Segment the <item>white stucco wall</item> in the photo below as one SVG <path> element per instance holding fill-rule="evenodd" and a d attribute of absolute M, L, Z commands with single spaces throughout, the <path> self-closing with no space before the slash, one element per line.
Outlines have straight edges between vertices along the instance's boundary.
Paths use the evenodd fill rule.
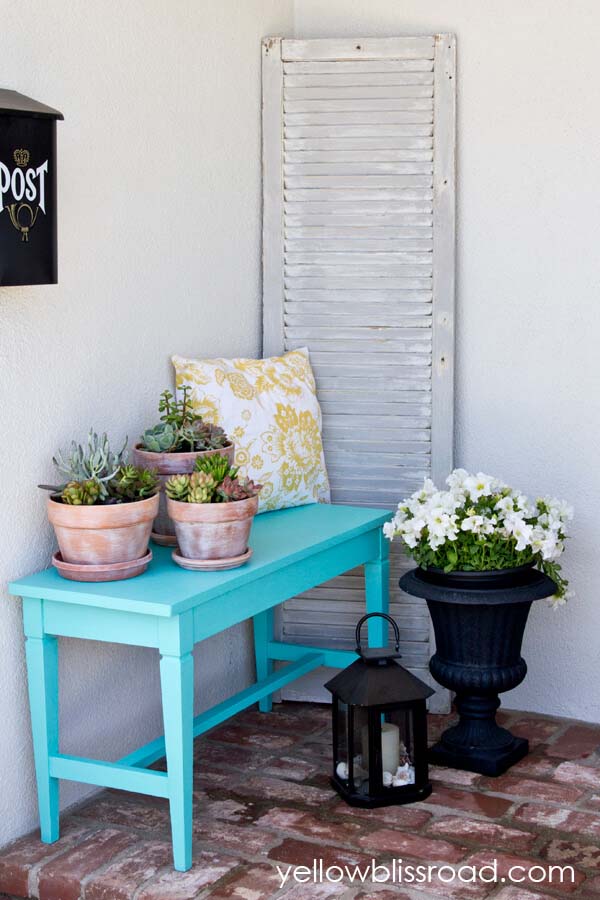
<path fill-rule="evenodd" d="M 598 570 L 600 475 L 600 414 L 599 297 L 600 180 L 598 126 L 600 107 L 597 48 L 600 37 L 600 7 L 595 0 L 510 0 L 501 4 L 485 0 L 295 0 L 295 37 L 380 36 L 451 31 L 457 34 L 458 80 L 458 253 L 457 324 L 457 464 L 498 474 L 531 494 L 555 493 L 576 505 L 576 521 L 563 566 L 578 596 L 567 609 L 554 612 L 538 602 L 529 624 L 523 651 L 530 670 L 525 684 L 504 698 L 508 706 L 600 721 L 600 604 L 598 600 Z"/>
<path fill-rule="evenodd" d="M 73 436 L 84 436 L 91 424 L 120 440 L 126 432 L 134 439 L 153 418 L 159 391 L 171 381 L 169 354 L 256 354 L 260 348 L 260 39 L 264 34 L 291 33 L 292 0 L 223 0 L 44 3 L 39 0 L 21 0 L 16 4 L 3 3 L 0 83 L 61 109 L 66 120 L 58 126 L 59 204 L 59 286 L 0 288 L 0 330 L 2 451 L 0 455 L 0 685 L 0 844 L 35 826 L 37 820 L 27 703 L 20 602 L 5 593 L 6 581 L 47 565 L 54 545 L 45 514 L 45 495 L 34 486 L 53 477 L 50 456 Z M 154 651 L 60 641 L 63 751 L 112 759 L 162 732 L 157 655 Z M 198 709 L 210 705 L 248 684 L 252 673 L 247 630 L 241 626 L 202 645 L 198 653 Z M 84 787 L 70 784 L 61 788 L 64 805 L 82 795 Z"/>

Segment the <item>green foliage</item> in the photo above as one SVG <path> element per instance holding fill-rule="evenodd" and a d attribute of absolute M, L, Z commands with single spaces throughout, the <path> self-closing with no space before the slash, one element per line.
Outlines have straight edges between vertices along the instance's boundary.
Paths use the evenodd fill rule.
<path fill-rule="evenodd" d="M 199 418 L 194 424 L 189 427 L 182 430 L 182 437 L 185 442 L 196 451 L 220 449 L 231 443 L 224 430 L 219 426 L 212 424 Z"/>
<path fill-rule="evenodd" d="M 190 476 L 186 474 L 177 474 L 172 476 L 166 481 L 165 488 L 165 492 L 170 499 L 182 502 L 186 502 L 188 497 L 190 485 Z"/>
<path fill-rule="evenodd" d="M 92 479 L 80 482 L 72 481 L 65 486 L 61 493 L 62 502 L 71 505 L 93 505 L 98 502 L 100 495 L 100 483 L 95 480 Z"/>
<path fill-rule="evenodd" d="M 152 496 L 157 492 L 159 485 L 159 478 L 155 471 L 128 465 L 120 468 L 108 485 L 109 496 L 113 502 L 129 502 L 146 499 Z"/>
<path fill-rule="evenodd" d="M 79 483 L 93 480 L 99 483 L 101 500 L 107 497 L 106 484 L 115 476 L 119 468 L 125 463 L 127 456 L 127 437 L 120 451 L 112 452 L 106 433 L 100 436 L 91 428 L 85 447 L 73 440 L 68 455 L 64 456 L 60 450 L 53 459 L 54 464 L 60 472 L 67 476 L 68 482 L 75 482 Z M 62 486 L 53 490 L 62 490 Z"/>
<path fill-rule="evenodd" d="M 195 469 L 199 472 L 204 472 L 211 475 L 219 485 L 227 475 L 234 479 L 239 469 L 231 466 L 227 457 L 217 454 L 206 457 L 197 457 L 195 464 Z"/>
<path fill-rule="evenodd" d="M 233 478 L 227 475 L 217 489 L 217 493 L 222 502 L 226 502 L 242 500 L 250 498 L 258 494 L 262 488 L 262 485 L 254 483 L 251 479 Z"/>
<path fill-rule="evenodd" d="M 170 423 L 159 423 L 152 428 L 145 431 L 141 438 L 142 448 L 152 452 L 168 452 L 174 449 L 178 440 L 178 432 Z"/>
<path fill-rule="evenodd" d="M 185 384 L 181 389 L 181 398 L 177 400 L 168 389 L 162 392 L 159 403 L 160 423 L 145 431 L 141 438 L 143 448 L 152 452 L 187 452 L 219 449 L 230 444 L 229 439 L 222 428 L 204 421 L 194 410 L 191 398 L 191 387 Z"/>
<path fill-rule="evenodd" d="M 217 483 L 213 476 L 205 472 L 194 472 L 190 477 L 190 482 L 189 491 L 187 499 L 188 503 L 210 503 L 212 502 Z"/>

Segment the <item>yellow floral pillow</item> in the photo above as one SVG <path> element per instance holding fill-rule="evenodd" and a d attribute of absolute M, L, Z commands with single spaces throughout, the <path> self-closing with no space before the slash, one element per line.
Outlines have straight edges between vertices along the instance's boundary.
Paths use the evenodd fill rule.
<path fill-rule="evenodd" d="M 244 475 L 264 485 L 259 498 L 259 512 L 319 502 L 329 502 L 330 495 L 321 436 L 322 420 L 308 350 L 304 348 L 289 352 L 282 356 L 260 360 L 248 359 L 225 359 L 197 360 L 173 356 L 177 388 L 188 384 L 193 388 L 192 398 L 195 408 L 206 420 L 223 427 L 236 443 L 235 461 Z"/>

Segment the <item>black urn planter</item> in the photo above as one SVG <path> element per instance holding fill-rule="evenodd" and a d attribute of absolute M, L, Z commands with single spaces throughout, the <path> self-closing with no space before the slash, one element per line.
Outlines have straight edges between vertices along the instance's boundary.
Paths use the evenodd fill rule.
<path fill-rule="evenodd" d="M 515 688 L 525 677 L 528 668 L 521 654 L 522 639 L 532 602 L 555 594 L 556 586 L 552 580 L 529 565 L 517 568 L 498 571 L 444 573 L 440 570 L 413 569 L 400 579 L 400 587 L 408 593 L 426 599 L 434 626 L 436 651 L 430 662 L 430 670 L 437 682 L 455 692 L 459 723 L 444 732 L 440 740 L 428 753 L 432 763 L 494 776 L 500 775 L 528 753 L 528 740 L 514 736 L 496 723 L 496 712 L 500 704 L 498 694 Z"/>

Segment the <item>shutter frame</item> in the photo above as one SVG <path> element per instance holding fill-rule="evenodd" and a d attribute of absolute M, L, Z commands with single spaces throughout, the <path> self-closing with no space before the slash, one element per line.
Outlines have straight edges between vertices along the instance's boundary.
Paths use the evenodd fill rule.
<path fill-rule="evenodd" d="M 277 355 L 294 346 L 310 347 L 324 418 L 324 441 L 331 480 L 345 487 L 333 501 L 392 508 L 427 473 L 440 485 L 453 466 L 454 394 L 455 193 L 455 39 L 453 34 L 415 37 L 299 40 L 266 38 L 263 47 L 263 355 Z M 348 620 L 365 585 L 357 570 L 290 601 L 276 615 L 276 629 L 290 641 L 336 643 L 336 626 L 343 645 L 348 643 Z M 426 607 L 398 593 L 398 575 L 412 564 L 392 545 L 391 609 L 407 625 L 406 662 L 421 677 L 431 681 L 426 664 L 435 642 Z M 386 431 L 366 447 L 353 439 L 351 415 L 370 414 Z M 318 689 L 326 674 L 318 671 L 285 691 L 289 699 L 327 699 Z M 370 393 L 355 394 L 351 378 L 357 359 L 366 366 Z M 438 689 L 430 708 L 444 713 L 449 707 L 449 692 Z M 324 318 L 330 315 L 337 333 L 334 353 Z M 399 451 L 382 459 L 382 448 Z M 402 417 L 390 414 L 400 401 Z M 359 209 L 366 215 L 365 227 L 361 227 Z"/>

